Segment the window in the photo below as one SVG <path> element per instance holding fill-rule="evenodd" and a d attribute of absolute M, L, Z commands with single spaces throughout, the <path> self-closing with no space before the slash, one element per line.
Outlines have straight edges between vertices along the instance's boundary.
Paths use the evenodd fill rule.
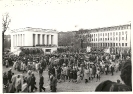
<path fill-rule="evenodd" d="M 119 32 L 119 35 L 121 35 L 121 32 Z"/>
<path fill-rule="evenodd" d="M 121 43 L 119 43 L 119 46 L 121 46 Z"/>
<path fill-rule="evenodd" d="M 118 35 L 118 32 L 116 32 L 116 35 Z"/>
<path fill-rule="evenodd" d="M 116 45 L 117 46 L 118 46 L 117 42 Z"/>
<path fill-rule="evenodd" d="M 124 37 L 122 37 L 122 40 L 124 40 Z"/>
<path fill-rule="evenodd" d="M 115 35 L 115 32 L 113 32 L 113 35 Z"/>
<path fill-rule="evenodd" d="M 107 33 L 105 33 L 105 36 L 107 36 Z"/>
<path fill-rule="evenodd" d="M 104 32 L 103 35 L 104 37 Z"/>
<path fill-rule="evenodd" d="M 109 38 L 108 39 L 109 41 Z"/>
<path fill-rule="evenodd" d="M 112 39 L 115 41 L 115 38 Z"/>
<path fill-rule="evenodd" d="M 122 46 L 124 46 L 124 43 L 122 43 Z"/>
<path fill-rule="evenodd" d="M 104 42 L 104 37 L 103 40 Z"/>
<path fill-rule="evenodd" d="M 127 46 L 127 43 L 125 43 L 125 46 Z"/>
<path fill-rule="evenodd" d="M 97 42 L 97 37 L 96 40 Z"/>
<path fill-rule="evenodd" d="M 112 46 L 112 43 L 110 43 L 110 46 Z"/>
<path fill-rule="evenodd" d="M 112 40 L 112 38 L 109 39 Z"/>
<path fill-rule="evenodd" d="M 115 47 L 115 43 L 113 43 L 114 48 Z"/>
<path fill-rule="evenodd" d="M 122 32 L 122 35 L 124 35 L 124 32 Z"/>
<path fill-rule="evenodd" d="M 117 42 L 117 38 L 116 36 L 116 40 Z"/>
<path fill-rule="evenodd" d="M 109 34 L 112 35 L 112 33 Z"/>

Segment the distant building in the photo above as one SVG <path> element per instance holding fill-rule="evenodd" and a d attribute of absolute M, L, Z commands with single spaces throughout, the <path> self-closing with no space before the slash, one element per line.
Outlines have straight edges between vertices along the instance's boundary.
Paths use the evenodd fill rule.
<path fill-rule="evenodd" d="M 99 28 L 97 28 L 86 30 L 82 30 L 82 32 L 80 31 L 77 32 L 78 36 L 82 38 L 82 36 L 89 37 L 87 38 L 88 40 L 88 46 L 95 48 L 111 48 L 115 50 L 116 53 L 117 49 L 120 53 L 120 51 L 129 50 L 131 46 L 131 24 L 126 24 L 122 25 L 114 26 Z"/>
<path fill-rule="evenodd" d="M 28 27 L 26 28 L 14 30 L 12 30 L 11 37 L 11 52 L 17 52 L 17 51 L 20 47 L 31 48 L 42 48 L 44 52 L 48 51 L 52 52 L 57 50 L 58 44 L 58 35 L 57 31 L 49 29 L 34 28 Z"/>

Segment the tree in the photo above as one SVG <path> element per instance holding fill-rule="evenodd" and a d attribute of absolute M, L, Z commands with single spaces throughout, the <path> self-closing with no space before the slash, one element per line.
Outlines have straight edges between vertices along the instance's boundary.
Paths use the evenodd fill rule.
<path fill-rule="evenodd" d="M 10 17 L 9 19 L 9 14 L 7 12 L 4 16 L 3 14 L 2 23 L 3 30 L 2 33 L 2 46 L 3 48 L 2 49 L 4 53 L 4 34 L 7 30 L 9 26 L 9 24 L 11 21 Z"/>

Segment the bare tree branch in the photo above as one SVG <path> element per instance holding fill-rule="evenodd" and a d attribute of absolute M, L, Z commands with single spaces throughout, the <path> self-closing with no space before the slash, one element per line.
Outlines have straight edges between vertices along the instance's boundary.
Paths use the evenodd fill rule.
<path fill-rule="evenodd" d="M 4 16 L 3 14 L 3 20 L 2 18 L 3 22 L 2 25 L 3 23 L 3 29 L 2 33 L 5 33 L 9 26 L 9 24 L 11 21 L 10 17 L 9 19 L 9 14 L 7 12 Z"/>

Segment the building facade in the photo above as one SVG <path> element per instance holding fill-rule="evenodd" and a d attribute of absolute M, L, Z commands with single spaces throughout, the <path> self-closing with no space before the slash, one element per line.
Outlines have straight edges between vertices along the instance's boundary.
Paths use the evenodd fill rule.
<path fill-rule="evenodd" d="M 122 25 L 114 26 L 109 27 L 97 28 L 92 29 L 83 31 L 82 29 L 82 32 L 78 32 L 79 37 L 83 38 L 81 37 L 85 36 L 83 37 L 89 37 L 87 38 L 88 42 L 88 46 L 95 48 L 103 48 L 103 49 L 107 48 L 111 48 L 115 50 L 115 52 L 117 51 L 121 52 L 119 51 L 122 50 L 120 51 L 129 50 L 131 46 L 131 24 L 126 24 Z"/>
<path fill-rule="evenodd" d="M 45 53 L 49 48 L 50 52 L 56 51 L 58 46 L 58 35 L 57 31 L 49 29 L 33 28 L 28 27 L 26 28 L 14 30 L 12 30 L 11 37 L 11 52 L 16 52 L 20 47 L 31 48 L 35 47 L 40 48 L 42 48 Z"/>

